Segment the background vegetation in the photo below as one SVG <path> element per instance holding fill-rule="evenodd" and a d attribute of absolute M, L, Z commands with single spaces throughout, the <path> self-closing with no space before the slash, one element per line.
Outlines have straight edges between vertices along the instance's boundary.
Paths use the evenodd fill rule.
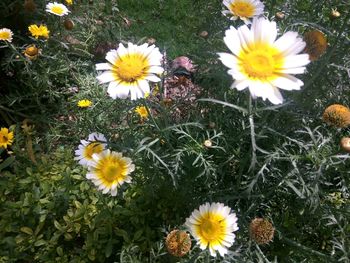
<path fill-rule="evenodd" d="M 350 62 L 349 2 L 345 0 L 265 1 L 267 18 L 275 19 L 275 12 L 283 12 L 286 16 L 277 22 L 281 33 L 289 29 L 303 33 L 316 28 L 326 34 L 329 44 L 327 51 L 321 58 L 308 66 L 308 72 L 301 77 L 305 84 L 300 91 L 283 93 L 286 103 L 277 108 L 259 99 L 251 102 L 248 93 L 229 89 L 232 81 L 215 53 L 227 50 L 223 42 L 224 31 L 233 23 L 221 15 L 222 1 L 186 0 L 166 0 L 74 1 L 69 18 L 76 24 L 70 32 L 63 27 L 63 20 L 45 13 L 46 0 L 35 0 L 36 10 L 28 10 L 23 0 L 3 0 L 0 4 L 1 27 L 10 28 L 15 34 L 12 48 L 1 44 L 0 97 L 0 127 L 11 127 L 15 133 L 15 141 L 9 151 L 2 151 L 0 169 L 0 262 L 283 262 L 350 262 L 350 209 L 349 192 L 350 170 L 349 155 L 340 149 L 339 142 L 342 137 L 350 135 L 350 128 L 338 129 L 324 124 L 321 117 L 324 109 L 333 102 L 350 106 L 349 92 Z M 192 79 L 203 90 L 194 107 L 177 100 L 170 105 L 154 100 L 113 100 L 107 96 L 105 87 L 96 81 L 95 63 L 104 62 L 105 53 L 121 42 L 141 43 L 153 40 L 170 61 L 180 55 L 188 56 L 198 65 Z M 182 228 L 186 218 L 201 204 L 212 201 L 225 203 L 237 213 L 239 228 L 236 241 L 227 257 L 214 259 L 194 245 L 190 253 L 181 259 L 170 256 L 163 245 L 166 234 L 174 228 Z M 117 197 L 103 195 L 85 178 L 86 170 L 74 161 L 74 151 L 81 140 L 94 131 L 105 133 L 114 150 L 125 152 L 136 165 L 132 184 L 124 187 Z M 249 222 L 256 217 L 267 217 L 276 229 L 273 243 L 260 246 L 249 238 Z M 34 23 L 45 23 L 51 31 L 48 41 L 31 39 L 27 27 Z M 41 48 L 41 55 L 34 61 L 27 60 L 21 52 L 32 42 Z M 133 109 L 139 105 L 146 105 L 159 113 L 142 122 Z M 94 105 L 87 109 L 77 108 L 79 99 L 90 99 Z M 342 15 L 334 20 L 329 16 L 335 7 Z M 176 108 L 184 109 L 180 118 L 175 116 Z M 213 147 L 205 147 L 204 140 L 211 140 Z M 208 36 L 202 37 L 201 31 L 208 31 Z M 252 144 L 252 135 L 257 143 Z"/>

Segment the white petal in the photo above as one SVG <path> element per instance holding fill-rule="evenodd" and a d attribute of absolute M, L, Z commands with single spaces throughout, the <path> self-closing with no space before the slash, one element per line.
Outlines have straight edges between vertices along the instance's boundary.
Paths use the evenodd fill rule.
<path fill-rule="evenodd" d="M 219 56 L 219 58 L 226 67 L 232 68 L 236 67 L 237 63 L 237 59 L 234 55 L 226 53 L 217 53 Z"/>
<path fill-rule="evenodd" d="M 116 80 L 116 78 L 114 74 L 110 71 L 107 71 L 101 74 L 102 75 L 97 76 L 97 78 L 100 82 L 101 83 L 105 83 L 110 82 Z"/>
<path fill-rule="evenodd" d="M 240 52 L 241 51 L 240 38 L 239 38 L 237 30 L 233 27 L 231 25 L 230 29 L 226 30 L 225 34 L 224 41 L 227 46 L 231 51 L 233 54 L 238 55 Z"/>
<path fill-rule="evenodd" d="M 113 49 L 114 50 L 110 50 L 106 55 L 106 60 L 110 62 L 113 66 L 118 58 L 117 50 Z"/>
<path fill-rule="evenodd" d="M 150 81 L 153 82 L 159 82 L 162 80 L 160 78 L 152 74 L 150 74 L 145 77 L 145 78 Z"/>
<path fill-rule="evenodd" d="M 270 82 L 273 84 L 273 85 L 285 90 L 300 90 L 300 88 L 303 84 L 303 82 L 293 76 L 289 75 L 284 75 Z"/>
<path fill-rule="evenodd" d="M 100 64 L 96 64 L 96 70 L 110 70 L 114 67 L 110 64 L 108 63 L 98 63 Z"/>

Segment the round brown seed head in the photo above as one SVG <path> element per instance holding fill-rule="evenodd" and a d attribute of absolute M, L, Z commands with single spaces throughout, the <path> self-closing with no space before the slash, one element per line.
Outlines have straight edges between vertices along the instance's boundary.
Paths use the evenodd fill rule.
<path fill-rule="evenodd" d="M 180 230 L 173 230 L 167 235 L 165 243 L 168 251 L 169 253 L 170 254 L 177 257 L 181 257 L 185 255 L 190 251 L 191 247 L 191 240 L 189 235 L 187 232 Z"/>
<path fill-rule="evenodd" d="M 309 57 L 311 61 L 317 60 L 322 54 L 324 54 L 327 48 L 327 40 L 324 34 L 321 32 L 317 30 L 311 30 L 313 31 L 306 32 L 304 35 L 304 41 L 306 42 L 306 46 L 304 51 L 309 54 Z"/>
<path fill-rule="evenodd" d="M 348 107 L 338 104 L 333 104 L 326 108 L 323 114 L 323 119 L 327 124 L 332 125 L 339 128 L 343 128 L 349 126 L 350 124 L 350 110 Z"/>
<path fill-rule="evenodd" d="M 71 19 L 67 18 L 66 20 L 65 18 L 64 25 L 65 29 L 68 30 L 72 30 L 74 27 L 74 23 Z"/>
<path fill-rule="evenodd" d="M 275 230 L 273 226 L 267 219 L 260 218 L 256 218 L 251 221 L 249 229 L 250 231 L 250 235 L 253 240 L 259 244 L 266 244 L 273 240 Z"/>

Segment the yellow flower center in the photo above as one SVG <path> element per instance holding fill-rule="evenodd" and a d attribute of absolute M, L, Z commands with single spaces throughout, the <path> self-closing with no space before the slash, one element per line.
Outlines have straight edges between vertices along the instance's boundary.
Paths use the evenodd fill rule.
<path fill-rule="evenodd" d="M 1 33 L 0 31 L 0 40 L 9 40 L 11 37 L 10 33 L 6 31 L 2 31 Z"/>
<path fill-rule="evenodd" d="M 235 2 L 231 4 L 230 9 L 232 13 L 236 16 L 243 17 L 250 17 L 254 16 L 255 11 L 255 7 L 250 3 L 245 2 L 247 1 L 235 1 Z"/>
<path fill-rule="evenodd" d="M 56 14 L 60 15 L 64 13 L 64 9 L 60 6 L 53 6 L 51 9 L 52 12 Z"/>
<path fill-rule="evenodd" d="M 118 182 L 122 182 L 126 178 L 128 170 L 128 166 L 126 162 L 122 160 L 122 159 L 115 156 L 108 156 L 103 159 L 101 159 L 97 167 L 97 175 L 106 185 L 110 185 L 117 181 Z"/>
<path fill-rule="evenodd" d="M 146 57 L 145 57 L 141 54 L 129 54 L 122 57 L 117 57 L 119 58 L 115 61 L 114 66 L 112 70 L 114 74 L 115 74 L 117 78 L 122 80 L 125 82 L 133 82 L 137 80 L 142 79 L 146 76 L 147 70 L 149 66 L 149 63 Z"/>
<path fill-rule="evenodd" d="M 242 49 L 239 55 L 239 64 L 241 68 L 241 72 L 245 73 L 249 78 L 263 80 L 271 80 L 278 77 L 278 69 L 282 68 L 284 61 L 283 57 L 278 49 L 272 47 L 268 44 L 260 43 L 262 44 L 255 44 L 255 46 L 252 46 L 246 50 Z"/>
<path fill-rule="evenodd" d="M 226 221 L 221 217 L 223 216 L 210 213 L 208 214 L 202 218 L 201 223 L 197 226 L 199 231 L 200 236 L 208 242 L 214 242 L 214 243 L 222 239 L 225 233 Z"/>
<path fill-rule="evenodd" d="M 93 142 L 86 146 L 84 149 L 83 155 L 85 159 L 91 160 L 92 159 L 92 155 L 96 153 L 97 154 L 103 151 L 104 149 L 103 145 L 102 144 L 97 142 Z"/>

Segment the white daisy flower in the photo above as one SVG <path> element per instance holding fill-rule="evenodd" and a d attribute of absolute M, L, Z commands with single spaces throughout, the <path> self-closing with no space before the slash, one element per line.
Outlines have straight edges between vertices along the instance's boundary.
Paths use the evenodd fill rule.
<path fill-rule="evenodd" d="M 67 7 L 63 4 L 62 4 L 55 2 L 53 3 L 48 3 L 46 6 L 46 11 L 50 13 L 54 14 L 58 16 L 61 16 L 68 15 L 69 11 L 70 12 Z"/>
<path fill-rule="evenodd" d="M 283 102 L 283 98 L 278 88 L 286 90 L 299 90 L 304 83 L 290 74 L 301 74 L 305 72 L 306 68 L 305 66 L 310 62 L 308 54 L 297 54 L 304 50 L 306 43 L 299 37 L 297 32 L 287 32 L 277 39 L 277 32 L 276 23 L 263 18 L 255 18 L 250 28 L 245 25 L 238 28 L 231 27 L 225 32 L 224 42 L 233 54 L 223 53 L 218 53 L 223 64 L 229 68 L 228 74 L 232 75 L 234 82 L 231 87 L 239 90 L 243 90 L 248 87 L 253 98 L 260 97 L 267 99 L 274 104 L 279 104 Z"/>
<path fill-rule="evenodd" d="M 146 43 L 140 46 L 129 43 L 126 49 L 123 44 L 120 43 L 118 49 L 109 51 L 106 56 L 106 60 L 110 63 L 101 63 L 96 65 L 96 70 L 107 70 L 96 78 L 102 83 L 109 83 L 107 92 L 113 99 L 120 98 L 126 98 L 130 94 L 132 100 L 145 97 L 145 94 L 150 94 L 150 87 L 148 81 L 155 82 L 159 82 L 160 78 L 156 74 L 160 74 L 164 71 L 161 64 L 162 55 L 157 48 L 153 45 L 150 46 Z"/>
<path fill-rule="evenodd" d="M 208 202 L 199 207 L 199 210 L 194 210 L 189 218 L 187 218 L 185 224 L 199 244 L 201 249 L 204 250 L 208 247 L 211 255 L 215 257 L 217 255 L 216 250 L 222 256 L 228 253 L 228 248 L 232 246 L 235 240 L 235 234 L 233 233 L 239 229 L 237 223 L 237 218 L 235 213 L 231 213 L 231 208 L 221 203 L 213 203 L 209 204 Z"/>
<path fill-rule="evenodd" d="M 109 150 L 106 150 L 98 154 L 93 154 L 93 159 L 89 167 L 89 173 L 85 176 L 92 181 L 104 194 L 110 192 L 112 196 L 116 196 L 118 187 L 125 183 L 130 183 L 132 178 L 128 175 L 135 170 L 135 166 L 130 158 L 124 157 L 123 158 L 122 153 L 117 152 L 113 152 Z"/>
<path fill-rule="evenodd" d="M 225 15 L 231 16 L 231 18 L 229 19 L 236 20 L 239 18 L 245 22 L 246 24 L 250 23 L 249 17 L 250 18 L 251 18 L 262 15 L 264 11 L 264 5 L 261 1 L 257 0 L 223 0 L 223 4 L 229 9 L 222 12 Z"/>
<path fill-rule="evenodd" d="M 0 31 L 0 40 L 10 42 L 8 43 L 12 42 L 13 37 L 13 33 L 10 29 L 6 28 L 1 28 Z"/>
<path fill-rule="evenodd" d="M 100 153 L 105 149 L 107 145 L 106 143 L 107 141 L 104 135 L 100 133 L 91 133 L 88 138 L 88 140 L 81 140 L 81 144 L 79 145 L 77 150 L 75 152 L 76 157 L 74 159 L 79 161 L 79 165 L 80 164 L 84 166 L 88 166 L 92 160 L 93 158 L 92 159 L 93 154 Z"/>

